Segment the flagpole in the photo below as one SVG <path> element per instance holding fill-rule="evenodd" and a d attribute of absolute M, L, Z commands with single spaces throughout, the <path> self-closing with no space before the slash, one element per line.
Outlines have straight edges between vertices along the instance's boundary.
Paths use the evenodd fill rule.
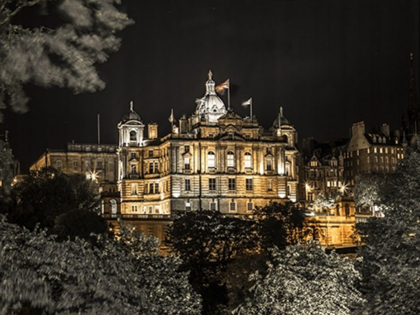
<path fill-rule="evenodd" d="M 227 81 L 229 81 L 228 90 L 228 110 L 230 110 L 230 80 Z"/>
<path fill-rule="evenodd" d="M 252 109 L 252 97 L 250 100 L 250 116 L 251 122 L 253 122 Z"/>

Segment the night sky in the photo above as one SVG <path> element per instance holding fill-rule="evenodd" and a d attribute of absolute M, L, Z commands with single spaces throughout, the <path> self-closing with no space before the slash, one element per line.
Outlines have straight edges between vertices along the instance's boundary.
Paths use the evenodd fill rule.
<path fill-rule="evenodd" d="M 235 112 L 243 116 L 249 113 L 240 103 L 253 97 L 253 111 L 260 123 L 268 130 L 282 105 L 285 115 L 298 130 L 300 140 L 311 135 L 321 142 L 347 136 L 352 123 L 365 120 L 368 130 L 385 122 L 389 123 L 392 129 L 399 128 L 402 114 L 407 110 L 410 66 L 409 52 L 414 52 L 417 84 L 419 83 L 419 26 L 420 0 L 353 0 L 199 1 L 123 0 L 122 9 L 136 22 L 120 33 L 123 40 L 121 49 L 110 56 L 109 61 L 98 67 L 100 75 L 107 85 L 106 90 L 93 94 L 73 95 L 69 90 L 43 89 L 27 85 L 30 112 L 21 116 L 6 111 L 6 121 L 0 125 L 0 134 L 5 128 L 10 131 L 9 137 L 15 156 L 20 160 L 23 173 L 47 149 L 63 149 L 69 141 L 88 143 L 97 141 L 97 113 L 101 118 L 101 143 L 118 143 L 117 125 L 133 99 L 134 108 L 146 124 L 151 121 L 159 122 L 159 136 L 167 134 L 170 128 L 168 118 L 172 107 L 176 118 L 184 114 L 190 115 L 195 109 L 195 99 L 204 96 L 207 73 L 210 68 L 217 85 L 229 78 L 231 83 L 231 104 Z"/>

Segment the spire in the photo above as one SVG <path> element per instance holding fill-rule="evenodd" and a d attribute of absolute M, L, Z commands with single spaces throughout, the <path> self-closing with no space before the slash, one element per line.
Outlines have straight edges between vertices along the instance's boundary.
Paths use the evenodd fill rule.
<path fill-rule="evenodd" d="M 283 108 L 281 105 L 280 110 L 280 116 L 283 117 L 284 117 L 283 114 Z"/>
<path fill-rule="evenodd" d="M 215 88 L 215 83 L 212 79 L 213 74 L 211 70 L 209 70 L 208 75 L 208 81 L 206 83 L 206 95 L 216 95 Z"/>
<path fill-rule="evenodd" d="M 133 101 L 130 101 L 130 111 L 133 111 Z"/>

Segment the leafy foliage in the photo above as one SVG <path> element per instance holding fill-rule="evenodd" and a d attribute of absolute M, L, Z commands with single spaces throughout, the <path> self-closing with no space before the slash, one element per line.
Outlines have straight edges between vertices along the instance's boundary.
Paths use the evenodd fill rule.
<path fill-rule="evenodd" d="M 328 256 L 318 243 L 309 242 L 304 245 L 299 244 L 288 246 L 285 250 L 281 251 L 276 248 L 272 250 L 272 259 L 265 277 L 261 277 L 257 272 L 254 276 L 258 280 L 251 289 L 253 295 L 242 305 L 235 310 L 234 314 L 280 314 L 284 315 L 291 314 L 333 314 L 340 315 L 349 314 L 354 307 L 362 302 L 361 295 L 354 286 L 359 275 L 350 260 L 340 258 L 334 251 Z"/>
<path fill-rule="evenodd" d="M 11 109 L 17 112 L 25 112 L 28 99 L 23 90 L 24 85 L 30 83 L 45 87 L 53 86 L 71 88 L 75 93 L 86 92 L 94 92 L 104 88 L 104 82 L 99 78 L 94 64 L 106 62 L 109 53 L 118 50 L 121 41 L 114 35 L 133 22 L 115 6 L 121 1 L 114 0 L 0 0 L 0 110 L 9 105 Z M 30 25 L 24 21 L 24 13 L 29 11 L 28 16 L 39 13 L 36 9 L 41 9 L 45 14 L 38 15 L 38 23 Z"/>
<path fill-rule="evenodd" d="M 381 199 L 381 191 L 386 182 L 386 178 L 384 174 L 378 173 L 369 173 L 365 174 L 360 174 L 356 176 L 356 183 L 354 191 L 355 195 L 355 205 L 362 207 L 372 208 L 375 206 L 380 207 L 382 202 Z"/>
<path fill-rule="evenodd" d="M 415 145 L 413 148 L 409 148 L 405 158 L 399 166 L 394 174 L 390 174 L 386 182 L 380 188 L 378 195 L 385 214 L 385 218 L 370 218 L 367 223 L 358 224 L 357 229 L 362 240 L 366 245 L 361 249 L 360 254 L 364 259 L 359 265 L 363 278 L 360 287 L 368 302 L 363 309 L 359 310 L 361 314 L 392 314 L 396 313 L 407 314 L 418 314 L 420 309 L 420 301 L 415 297 L 420 296 L 420 290 L 418 285 L 420 278 L 420 188 L 419 180 L 420 176 L 420 149 Z"/>
<path fill-rule="evenodd" d="M 12 191 L 12 195 L 13 203 L 10 207 L 8 216 L 10 221 L 26 227 L 32 230 L 38 222 L 41 227 L 53 228 L 57 217 L 72 210 L 81 209 L 96 211 L 100 204 L 98 189 L 97 185 L 93 181 L 89 181 L 81 174 L 67 175 L 52 168 L 46 168 L 39 171 L 33 172 L 22 182 L 16 185 Z"/>
<path fill-rule="evenodd" d="M 6 223 L 3 218 L 0 222 L 0 281 L 0 314 L 128 314 L 200 314 L 200 298 L 192 291 L 185 273 L 179 272 L 180 260 L 175 257 L 160 256 L 157 252 L 158 240 L 135 234 L 122 226 L 120 239 L 116 240 L 101 239 L 101 248 L 93 247 L 88 243 L 78 239 L 74 241 L 56 242 L 53 236 L 48 236 L 45 231 L 29 231 L 12 224 Z"/>
<path fill-rule="evenodd" d="M 248 281 L 250 272 L 257 270 L 264 274 L 266 267 L 265 261 L 269 259 L 267 249 L 276 246 L 284 248 L 289 244 L 293 244 L 306 239 L 313 229 L 308 227 L 305 221 L 305 214 L 302 209 L 292 204 L 281 205 L 275 202 L 265 207 L 255 210 L 253 214 L 246 218 L 239 218 L 225 215 L 217 211 L 200 210 L 186 213 L 174 221 L 167 234 L 166 245 L 181 257 L 184 263 L 183 267 L 190 272 L 190 283 L 203 296 L 203 313 L 208 314 L 219 314 L 235 308 L 240 304 L 247 295 L 247 290 L 253 283 Z"/>

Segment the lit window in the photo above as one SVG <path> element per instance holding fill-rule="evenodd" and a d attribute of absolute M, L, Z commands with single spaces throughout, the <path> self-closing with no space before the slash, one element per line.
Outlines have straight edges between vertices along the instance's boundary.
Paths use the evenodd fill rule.
<path fill-rule="evenodd" d="M 234 153 L 231 151 L 230 150 L 227 154 L 227 167 L 233 167 L 235 166 L 234 159 Z"/>
<path fill-rule="evenodd" d="M 111 199 L 110 202 L 111 210 L 111 214 L 116 214 L 117 212 L 117 203 L 115 199 Z"/>
<path fill-rule="evenodd" d="M 211 168 L 215 168 L 215 153 L 213 152 L 208 152 L 208 167 Z"/>
<path fill-rule="evenodd" d="M 216 190 L 216 178 L 209 178 L 209 190 Z"/>
<path fill-rule="evenodd" d="M 251 191 L 249 190 L 253 190 L 253 179 L 246 179 L 246 190 Z"/>
<path fill-rule="evenodd" d="M 131 187 L 131 195 L 137 195 L 137 186 L 136 184 L 132 184 Z"/>
<path fill-rule="evenodd" d="M 332 186 L 330 185 L 330 181 L 327 181 L 327 187 L 328 187 Z"/>
<path fill-rule="evenodd" d="M 385 148 L 385 153 L 388 153 L 388 148 Z"/>
<path fill-rule="evenodd" d="M 252 163 L 251 159 L 252 159 L 251 153 L 247 152 L 245 154 L 245 168 L 251 168 Z"/>
<path fill-rule="evenodd" d="M 228 189 L 231 190 L 236 190 L 236 179 L 234 178 L 229 178 L 228 181 Z"/>
<path fill-rule="evenodd" d="M 190 183 L 190 179 L 185 179 L 185 189 L 186 191 L 190 191 L 191 189 Z"/>
<path fill-rule="evenodd" d="M 381 148 L 379 149 L 380 153 L 383 153 L 383 149 Z"/>
<path fill-rule="evenodd" d="M 185 170 L 190 170 L 190 159 L 189 157 L 185 157 L 184 160 L 184 166 Z"/>
<path fill-rule="evenodd" d="M 191 203 L 190 202 L 186 202 L 186 209 L 187 211 L 191 211 Z"/>
<path fill-rule="evenodd" d="M 374 153 L 377 153 L 377 148 L 375 146 L 374 151 Z"/>
<path fill-rule="evenodd" d="M 130 141 L 136 141 L 137 139 L 137 135 L 136 131 L 132 130 L 131 132 L 130 130 Z"/>

